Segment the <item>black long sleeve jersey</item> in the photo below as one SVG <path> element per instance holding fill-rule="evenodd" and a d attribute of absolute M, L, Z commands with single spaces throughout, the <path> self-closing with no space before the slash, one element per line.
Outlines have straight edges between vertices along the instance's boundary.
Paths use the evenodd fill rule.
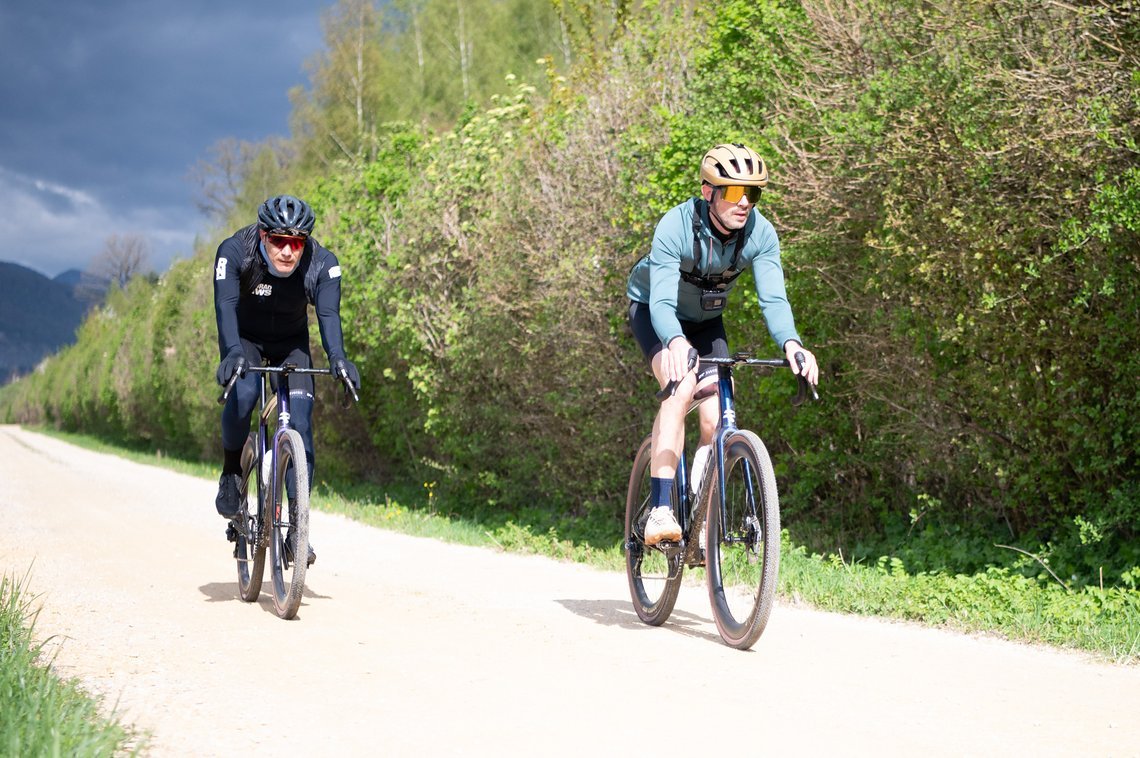
<path fill-rule="evenodd" d="M 339 312 L 340 300 L 340 267 L 336 256 L 310 236 L 297 267 L 288 277 L 273 276 L 261 254 L 258 228 L 255 224 L 241 229 L 220 244 L 215 261 L 214 297 L 220 355 L 224 357 L 230 350 L 241 347 L 242 338 L 257 344 L 267 356 L 288 350 L 299 343 L 307 346 L 308 330 L 307 305 L 314 305 L 323 346 L 331 363 L 345 355 Z"/>

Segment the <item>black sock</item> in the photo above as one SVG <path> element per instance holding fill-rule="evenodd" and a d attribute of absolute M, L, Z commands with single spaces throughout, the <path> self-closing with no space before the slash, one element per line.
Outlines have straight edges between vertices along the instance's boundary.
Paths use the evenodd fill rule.
<path fill-rule="evenodd" d="M 224 450 L 224 457 L 222 475 L 235 474 L 240 476 L 242 472 L 241 461 L 242 449 L 234 450 Z"/>

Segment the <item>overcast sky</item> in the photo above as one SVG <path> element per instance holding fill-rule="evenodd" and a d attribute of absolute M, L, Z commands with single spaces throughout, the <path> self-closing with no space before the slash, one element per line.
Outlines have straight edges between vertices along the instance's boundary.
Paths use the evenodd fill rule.
<path fill-rule="evenodd" d="M 289 88 L 308 84 L 304 64 L 323 47 L 319 16 L 334 0 L 193 0 L 0 0 L 0 211 L 4 232 L 0 260 L 14 261 L 52 277 L 70 268 L 84 269 L 110 234 L 141 234 L 151 242 L 153 268 L 162 272 L 174 258 L 189 256 L 196 233 L 206 232 L 208 223 L 194 205 L 195 190 L 187 174 L 218 140 L 227 137 L 256 142 L 273 135 L 288 136 Z"/>

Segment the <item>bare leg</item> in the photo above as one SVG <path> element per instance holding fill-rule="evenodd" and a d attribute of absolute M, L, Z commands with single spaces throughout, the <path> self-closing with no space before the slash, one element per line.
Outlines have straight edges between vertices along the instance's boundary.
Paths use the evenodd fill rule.
<path fill-rule="evenodd" d="M 675 475 L 684 439 L 684 416 L 696 388 L 695 376 L 691 374 L 686 376 L 673 396 L 663 401 L 658 411 L 653 428 L 652 437 L 651 476 L 671 480 Z M 654 373 L 662 387 L 666 384 L 661 371 L 661 352 L 653 357 L 651 364 Z"/>

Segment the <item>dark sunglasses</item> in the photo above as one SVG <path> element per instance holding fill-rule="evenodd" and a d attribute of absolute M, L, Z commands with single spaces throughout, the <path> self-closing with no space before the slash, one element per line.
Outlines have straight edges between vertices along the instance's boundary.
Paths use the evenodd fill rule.
<path fill-rule="evenodd" d="M 741 198 L 747 196 L 748 200 L 750 204 L 756 204 L 760 197 L 762 192 L 762 188 L 757 186 L 730 185 L 720 187 L 723 199 L 727 202 L 735 204 L 739 202 Z"/>
<path fill-rule="evenodd" d="M 275 246 L 281 248 L 291 248 L 304 247 L 307 238 L 302 236 L 271 234 L 268 237 L 269 242 Z"/>

